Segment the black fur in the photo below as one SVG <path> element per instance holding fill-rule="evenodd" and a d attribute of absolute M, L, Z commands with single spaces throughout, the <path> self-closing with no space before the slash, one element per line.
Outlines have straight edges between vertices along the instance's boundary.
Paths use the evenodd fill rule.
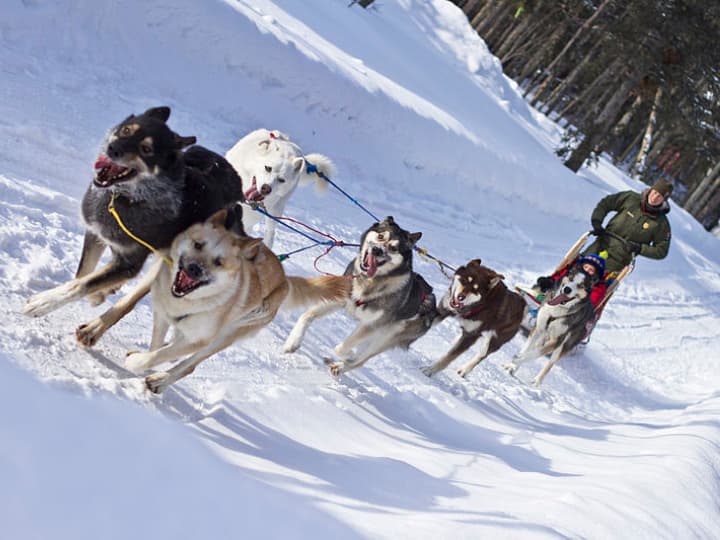
<path fill-rule="evenodd" d="M 170 112 L 169 108 L 161 107 L 128 117 L 111 132 L 111 139 L 104 152 L 114 162 L 128 163 L 140 159 L 151 173 L 141 172 L 126 182 L 113 183 L 106 187 L 95 181 L 88 187 L 82 202 L 82 215 L 88 227 L 85 243 L 110 245 L 114 259 L 128 277 L 136 276 L 149 254 L 149 250 L 128 236 L 107 209 L 114 195 L 114 205 L 124 225 L 133 233 L 156 249 L 167 249 L 176 235 L 194 223 L 202 222 L 218 210 L 236 201 L 244 201 L 240 178 L 224 157 L 201 146 L 192 146 L 183 152 L 183 147 L 194 142 L 195 137 L 181 137 L 168 128 L 165 122 Z M 140 147 L 152 140 L 152 155 L 145 155 Z M 87 272 L 82 261 L 78 269 L 78 277 Z M 130 136 L 123 136 L 125 126 L 133 126 Z"/>

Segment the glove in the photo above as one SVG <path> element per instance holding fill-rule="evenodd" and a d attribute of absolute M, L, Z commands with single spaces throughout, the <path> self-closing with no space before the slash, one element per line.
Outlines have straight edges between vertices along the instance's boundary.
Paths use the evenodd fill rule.
<path fill-rule="evenodd" d="M 601 236 L 605 234 L 605 228 L 600 225 L 593 225 L 593 229 L 590 232 L 591 235 L 597 236 Z"/>
<path fill-rule="evenodd" d="M 536 288 L 542 292 L 546 292 L 551 289 L 555 287 L 555 281 L 552 277 L 546 276 L 542 276 L 537 279 Z"/>
<path fill-rule="evenodd" d="M 629 250 L 631 254 L 636 255 L 640 254 L 641 249 L 642 245 L 640 243 L 632 241 L 627 241 L 628 250 Z"/>

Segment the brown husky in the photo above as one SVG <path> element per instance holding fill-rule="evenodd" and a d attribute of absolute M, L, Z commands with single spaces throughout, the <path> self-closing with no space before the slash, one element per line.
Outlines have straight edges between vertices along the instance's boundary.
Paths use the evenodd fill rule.
<path fill-rule="evenodd" d="M 260 239 L 246 236 L 242 228 L 242 208 L 237 204 L 232 210 L 220 210 L 205 222 L 194 225 L 176 237 L 171 247 L 172 268 L 161 260 L 155 263 L 158 276 L 151 286 L 154 324 L 150 352 L 129 352 L 125 364 L 129 370 L 139 373 L 162 363 L 189 356 L 167 371 L 157 372 L 145 377 L 146 386 L 153 392 L 159 393 L 179 379 L 191 373 L 203 360 L 229 346 L 237 340 L 251 336 L 271 321 L 285 300 L 291 307 L 310 303 L 335 302 L 348 297 L 351 281 L 341 275 L 313 278 L 287 277 L 278 258 Z M 172 341 L 163 345 L 163 341 L 170 326 L 175 330 Z"/>

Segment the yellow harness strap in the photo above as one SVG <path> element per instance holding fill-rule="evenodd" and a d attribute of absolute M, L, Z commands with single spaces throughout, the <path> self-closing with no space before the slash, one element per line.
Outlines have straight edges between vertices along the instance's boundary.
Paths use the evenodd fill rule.
<path fill-rule="evenodd" d="M 173 264 L 172 259 L 162 254 L 152 246 L 135 235 L 124 225 L 114 205 L 114 201 L 117 194 L 113 192 L 108 207 L 108 211 L 114 218 L 122 230 L 131 238 L 158 256 L 172 269 Z"/>

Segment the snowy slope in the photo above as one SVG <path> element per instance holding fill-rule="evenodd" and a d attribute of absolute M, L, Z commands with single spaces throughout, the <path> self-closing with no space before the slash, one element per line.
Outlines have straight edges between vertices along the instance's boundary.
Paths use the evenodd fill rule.
<path fill-rule="evenodd" d="M 72 2 L 19 2 L 4 6 L 0 26 L 0 242 L 0 297 L 6 306 L 0 326 L 2 399 L 8 414 L 0 423 L 3 439 L 0 526 L 3 537 L 54 538 L 126 537 L 139 530 L 160 538 L 235 537 L 240 531 L 253 538 L 479 538 L 713 538 L 720 529 L 720 420 L 720 308 L 720 244 L 676 205 L 670 215 L 674 236 L 669 258 L 660 262 L 643 259 L 612 301 L 587 348 L 557 365 L 539 391 L 507 376 L 500 368 L 523 344 L 519 336 L 461 381 L 450 369 L 430 380 L 419 371 L 447 349 L 458 331 L 451 321 L 434 329 L 408 352 L 393 351 L 371 360 L 363 369 L 333 380 L 319 360 L 353 328 L 341 313 L 313 325 L 300 352 L 283 356 L 281 345 L 298 314 L 285 312 L 256 338 L 220 353 L 161 397 L 147 396 L 140 381 L 120 367 L 126 350 L 147 347 L 152 314 L 146 302 L 110 331 L 92 352 L 77 348 L 72 330 L 101 311 L 81 301 L 35 321 L 19 314 L 27 296 L 72 278 L 83 237 L 78 205 L 104 132 L 130 113 L 163 103 L 172 106 L 172 129 L 222 153 L 252 128 L 269 127 L 288 132 L 306 151 L 327 153 L 338 165 L 337 181 L 377 215 L 393 215 L 405 228 L 423 231 L 422 246 L 454 266 L 478 256 L 513 283 L 526 283 L 550 269 L 561 254 L 588 227 L 591 208 L 607 192 L 642 187 L 605 163 L 576 177 L 551 153 L 558 129 L 528 108 L 458 9 L 443 0 L 382 0 L 375 9 L 347 8 L 348 0 L 256 1 L 85 0 Z M 372 220 L 335 191 L 319 198 L 311 189 L 299 189 L 286 213 L 353 242 Z M 292 257 L 285 265 L 292 274 L 312 275 L 316 250 Z M 436 266 L 418 259 L 415 266 L 441 292 L 449 284 Z M 340 271 L 354 253 L 337 249 L 319 263 L 325 271 Z M 280 230 L 277 253 L 307 245 L 304 239 Z M 519 378 L 527 382 L 543 363 L 537 361 L 520 369 Z"/>

